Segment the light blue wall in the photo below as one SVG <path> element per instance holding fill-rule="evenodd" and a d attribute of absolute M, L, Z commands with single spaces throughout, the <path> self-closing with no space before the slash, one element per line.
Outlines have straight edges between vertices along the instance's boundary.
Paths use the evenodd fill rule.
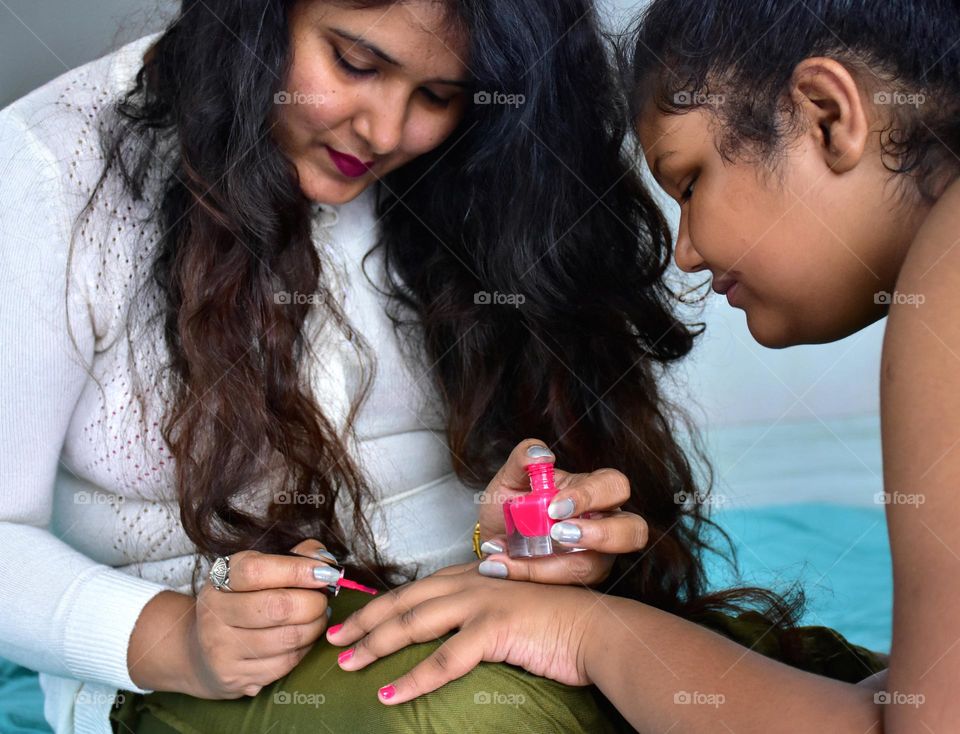
<path fill-rule="evenodd" d="M 170 0 L 0 0 L 0 109 L 40 85 L 74 67 L 98 57 L 131 40 L 161 28 L 164 21 L 179 4 Z"/>

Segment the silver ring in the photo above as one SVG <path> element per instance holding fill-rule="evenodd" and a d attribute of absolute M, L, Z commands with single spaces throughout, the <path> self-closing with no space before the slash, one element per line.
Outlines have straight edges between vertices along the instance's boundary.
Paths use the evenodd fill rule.
<path fill-rule="evenodd" d="M 230 556 L 218 556 L 215 560 L 209 572 L 209 578 L 213 586 L 219 591 L 232 591 L 229 586 L 229 560 Z"/>

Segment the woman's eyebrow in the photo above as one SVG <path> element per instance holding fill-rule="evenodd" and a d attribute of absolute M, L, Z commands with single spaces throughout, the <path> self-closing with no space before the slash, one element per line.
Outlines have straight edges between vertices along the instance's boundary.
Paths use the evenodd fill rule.
<path fill-rule="evenodd" d="M 352 43 L 359 46 L 378 57 L 384 61 L 400 69 L 404 68 L 402 63 L 398 61 L 384 51 L 360 37 L 350 33 L 342 29 L 331 27 L 331 32 Z M 433 83 L 438 83 L 466 87 L 470 86 L 470 80 L 464 80 L 434 79 L 429 81 Z"/>

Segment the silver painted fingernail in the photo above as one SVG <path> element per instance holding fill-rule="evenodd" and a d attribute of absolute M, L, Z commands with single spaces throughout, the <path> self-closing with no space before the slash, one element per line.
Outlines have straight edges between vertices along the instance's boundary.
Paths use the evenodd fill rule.
<path fill-rule="evenodd" d="M 497 578 L 506 578 L 508 574 L 508 569 L 504 563 L 493 561 L 483 561 L 478 565 L 478 570 L 481 575 Z"/>
<path fill-rule="evenodd" d="M 325 611 L 326 616 L 328 620 L 332 617 L 333 612 L 332 608 L 328 606 Z"/>
<path fill-rule="evenodd" d="M 571 523 L 561 522 L 552 526 L 550 530 L 550 537 L 556 541 L 564 543 L 573 543 L 579 541 L 582 535 L 581 529 L 577 526 Z"/>
<path fill-rule="evenodd" d="M 505 549 L 497 543 L 492 541 L 484 541 L 480 547 L 481 552 L 485 554 L 503 553 Z"/>
<path fill-rule="evenodd" d="M 335 556 L 330 552 L 323 549 L 317 549 L 313 554 L 315 558 L 319 560 L 326 561 L 339 565 L 339 563 Z"/>
<path fill-rule="evenodd" d="M 548 516 L 553 519 L 562 520 L 572 516 L 575 508 L 573 498 L 567 498 L 563 500 L 552 502 L 548 507 Z"/>
<path fill-rule="evenodd" d="M 540 445 L 529 446 L 526 452 L 527 455 L 532 458 L 551 458 L 555 455 L 547 448 Z"/>
<path fill-rule="evenodd" d="M 331 566 L 323 565 L 314 568 L 313 571 L 314 578 L 319 581 L 329 584 L 335 584 L 340 578 L 340 572 Z"/>

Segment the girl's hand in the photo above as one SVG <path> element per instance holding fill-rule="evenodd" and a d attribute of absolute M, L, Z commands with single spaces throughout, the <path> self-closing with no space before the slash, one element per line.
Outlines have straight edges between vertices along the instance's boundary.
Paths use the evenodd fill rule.
<path fill-rule="evenodd" d="M 516 446 L 507 461 L 481 495 L 479 512 L 481 549 L 487 556 L 479 571 L 488 576 L 543 583 L 597 585 L 608 578 L 617 554 L 633 552 L 644 548 L 648 540 L 648 527 L 643 518 L 633 513 L 620 511 L 620 506 L 630 498 L 630 483 L 620 471 L 603 469 L 586 474 L 572 474 L 555 469 L 555 483 L 559 491 L 550 506 L 551 518 L 564 521 L 553 526 L 552 537 L 564 546 L 588 549 L 566 554 L 527 559 L 511 559 L 507 554 L 503 508 L 505 502 L 531 491 L 526 466 L 533 463 L 552 462 L 556 459 L 541 440 L 527 439 Z"/>
<path fill-rule="evenodd" d="M 262 688 L 287 674 L 297 665 L 323 633 L 327 624 L 327 594 L 316 592 L 336 581 L 339 575 L 322 556 L 327 553 L 322 543 L 309 538 L 296 546 L 291 551 L 306 558 L 268 554 L 249 550 L 230 555 L 229 585 L 232 591 L 218 591 L 208 581 L 197 596 L 195 620 L 190 634 L 194 668 L 203 698 L 230 699 L 256 695 Z M 327 570 L 329 578 L 315 578 L 314 569 Z"/>
<path fill-rule="evenodd" d="M 529 583 L 505 583 L 478 575 L 476 562 L 450 567 L 381 595 L 348 617 L 343 623 L 327 630 L 327 639 L 334 645 L 351 647 L 341 655 L 340 667 L 347 671 L 357 670 L 412 643 L 432 641 L 453 630 L 460 630 L 405 675 L 380 689 L 379 699 L 387 704 L 401 703 L 434 690 L 472 670 L 480 661 L 505 662 L 568 685 L 589 685 L 583 658 L 584 643 L 592 613 L 601 595 L 588 589 L 560 586 L 545 589 L 542 585 Z"/>

